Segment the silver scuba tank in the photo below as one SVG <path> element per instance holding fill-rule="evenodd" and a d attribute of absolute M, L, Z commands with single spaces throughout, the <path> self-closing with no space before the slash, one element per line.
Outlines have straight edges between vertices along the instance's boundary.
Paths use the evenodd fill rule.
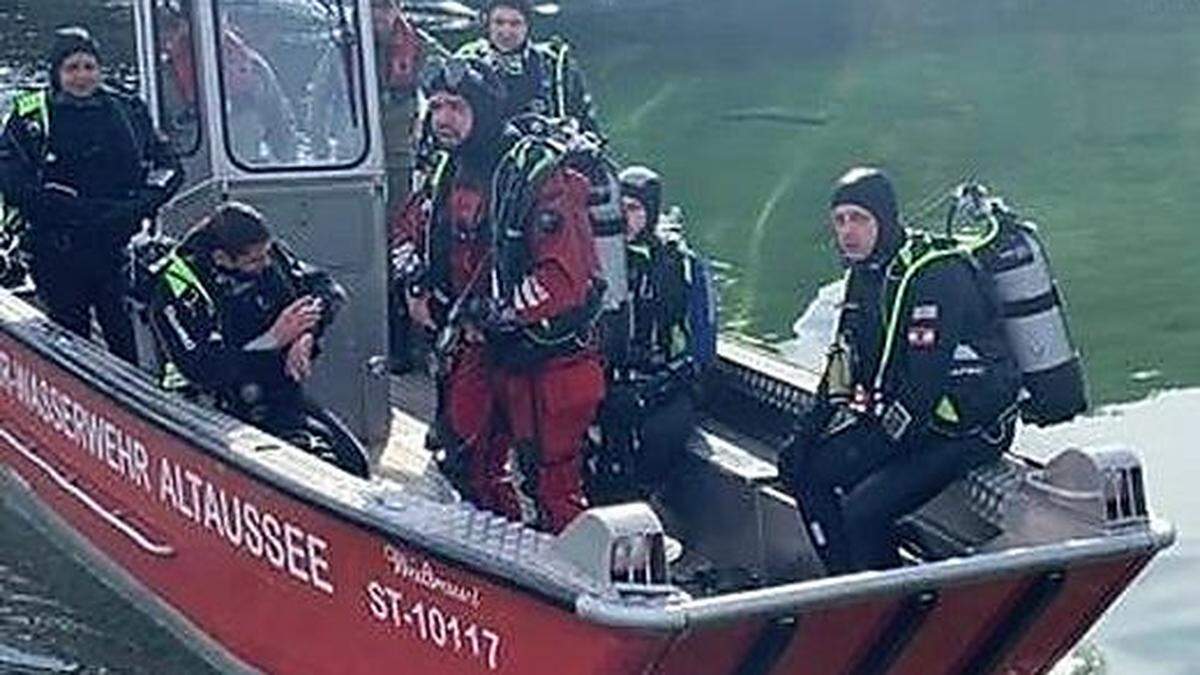
<path fill-rule="evenodd" d="M 583 168 L 590 184 L 588 211 L 595 249 L 600 267 L 600 274 L 605 284 L 599 320 L 602 352 L 610 363 L 623 363 L 629 352 L 629 338 L 632 319 L 632 305 L 630 298 L 624 216 L 621 207 L 620 185 L 615 170 L 601 157 L 597 156 Z"/>
<path fill-rule="evenodd" d="M 605 280 L 606 286 L 602 304 L 605 312 L 616 312 L 627 302 L 629 295 L 624 221 L 621 209 L 620 190 L 616 174 L 600 161 L 588 177 L 591 184 L 588 208 L 595 246 L 601 269 L 601 276 Z"/>
<path fill-rule="evenodd" d="M 1032 223 L 1019 222 L 1009 213 L 996 214 L 999 228 L 997 238 L 981 256 L 992 277 L 1007 340 L 1021 373 L 1022 385 L 1026 395 L 1021 402 L 1021 415 L 1025 421 L 1044 426 L 1069 420 L 1087 409 L 1086 384 L 1079 354 L 1071 339 L 1061 295 L 1053 275 L 1043 246 Z"/>

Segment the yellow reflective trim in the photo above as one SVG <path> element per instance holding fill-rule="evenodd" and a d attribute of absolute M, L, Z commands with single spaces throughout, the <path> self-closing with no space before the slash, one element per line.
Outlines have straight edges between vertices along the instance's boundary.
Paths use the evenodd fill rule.
<path fill-rule="evenodd" d="M 43 133 L 49 134 L 49 99 L 46 91 L 25 92 L 15 98 L 13 104 L 13 114 L 22 117 L 29 117 L 36 114 L 41 125 Z"/>
<path fill-rule="evenodd" d="M 17 115 L 22 116 L 26 116 L 47 106 L 47 97 L 45 91 L 37 91 L 35 92 L 27 92 L 20 95 L 14 100 L 14 107 Z"/>
<path fill-rule="evenodd" d="M 566 42 L 562 43 L 556 56 L 555 75 L 556 102 L 557 106 L 556 112 L 556 116 L 561 118 L 567 116 L 565 86 L 565 73 L 569 46 Z"/>
<path fill-rule="evenodd" d="M 943 259 L 969 254 L 967 250 L 957 247 L 951 249 L 927 252 L 918 259 L 903 273 L 889 317 L 883 352 L 877 371 L 873 387 L 878 392 L 882 387 L 884 378 L 894 351 L 899 322 L 908 288 L 918 272 L 933 263 Z M 911 249 L 914 240 L 910 240 L 898 255 L 911 258 L 915 256 Z"/>
<path fill-rule="evenodd" d="M 189 289 L 194 288 L 205 300 L 211 306 L 216 305 L 200 280 L 185 260 L 176 253 L 172 252 L 170 262 L 164 272 L 164 276 L 170 289 L 175 297 L 180 297 Z"/>
<path fill-rule="evenodd" d="M 935 409 L 935 415 L 945 421 L 955 424 L 959 423 L 961 420 L 956 407 L 948 396 L 943 396 Z"/>

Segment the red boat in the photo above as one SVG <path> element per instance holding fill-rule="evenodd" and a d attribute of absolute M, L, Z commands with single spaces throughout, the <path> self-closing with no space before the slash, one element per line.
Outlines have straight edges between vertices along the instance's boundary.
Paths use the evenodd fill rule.
<path fill-rule="evenodd" d="M 216 36 L 234 20 L 249 45 L 278 44 L 254 35 L 255 17 L 237 19 L 233 1 L 138 4 L 139 36 L 148 97 L 177 140 L 191 138 L 190 187 L 163 217 L 166 228 L 186 222 L 213 200 L 232 196 L 261 205 L 276 222 L 297 223 L 285 235 L 301 253 L 333 268 L 354 290 L 354 307 L 334 330 L 320 381 L 328 400 L 383 448 L 373 480 L 356 479 L 252 427 L 158 389 L 150 362 L 138 369 L 57 328 L 16 295 L 0 291 L 0 474 L 5 502 L 47 530 L 140 609 L 151 614 L 217 667 L 231 672 L 326 673 L 702 674 L 707 673 L 1041 673 L 1061 659 L 1174 536 L 1171 526 L 1150 516 L 1138 456 L 1123 448 L 1070 448 L 1041 464 L 1014 454 L 970 474 L 902 524 L 908 564 L 896 570 L 824 578 L 798 523 L 795 501 L 780 489 L 771 449 L 809 399 L 815 376 L 762 350 L 725 339 L 705 391 L 705 414 L 682 467 L 658 500 L 591 509 L 555 537 L 468 505 L 438 476 L 423 446 L 433 387 L 422 375 L 389 379 L 379 365 L 384 349 L 380 96 L 363 65 L 373 62 L 367 1 L 313 3 L 322 10 L 293 35 L 277 24 L 272 40 L 299 53 L 323 40 L 341 68 L 351 122 L 327 158 L 301 141 L 297 159 L 275 163 L 270 152 L 240 157 L 231 130 L 236 112 Z M 685 554 L 672 563 L 665 556 L 665 532 L 683 543 Z M 327 235 L 315 223 L 363 224 Z M 170 90 L 168 77 L 193 79 Z"/>

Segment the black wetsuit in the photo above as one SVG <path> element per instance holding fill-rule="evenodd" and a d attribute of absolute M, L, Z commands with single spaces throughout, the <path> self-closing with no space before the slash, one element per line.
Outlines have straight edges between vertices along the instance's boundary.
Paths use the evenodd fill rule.
<path fill-rule="evenodd" d="M 319 338 L 345 300 L 344 290 L 326 273 L 301 262 L 277 243 L 271 248 L 271 264 L 259 275 L 236 274 L 218 268 L 204 252 L 185 249 L 165 268 L 150 303 L 151 319 L 157 336 L 169 360 L 164 384 L 171 388 L 181 388 L 170 381 L 174 367 L 187 384 L 215 397 L 219 406 L 243 420 L 260 427 L 359 476 L 368 476 L 367 452 L 336 416 L 307 397 L 301 385 L 285 374 L 287 347 L 255 345 L 256 339 L 265 334 L 282 311 L 294 301 L 308 294 L 322 300 L 325 310 L 314 335 Z"/>
<path fill-rule="evenodd" d="M 581 129 L 599 134 L 600 130 L 592 97 L 588 91 L 583 73 L 573 58 L 569 56 L 569 47 L 557 38 L 546 42 L 529 42 L 524 48 L 511 54 L 502 54 L 493 48 L 485 37 L 463 45 L 457 51 L 455 56 L 481 62 L 496 73 L 504 83 L 505 92 L 503 116 L 506 119 L 530 112 L 553 117 L 570 117 L 578 119 Z"/>
<path fill-rule="evenodd" d="M 607 394 L 599 415 L 604 441 L 593 489 L 604 501 L 643 497 L 661 488 L 678 462 L 696 425 L 695 381 L 698 369 L 691 356 L 689 313 L 690 290 L 688 269 L 691 254 L 677 233 L 664 238 L 650 229 L 626 247 L 632 308 L 631 330 L 621 356 L 609 358 Z"/>
<path fill-rule="evenodd" d="M 0 143 L 0 187 L 8 202 L 19 209 L 29 224 L 23 242 L 32 256 L 31 270 L 39 299 L 52 320 L 86 338 L 91 332 L 92 311 L 112 352 L 130 362 L 137 360 L 132 325 L 124 299 L 126 288 L 122 271 L 127 259 L 126 245 L 145 219 L 172 195 L 182 177 L 179 163 L 168 144 L 153 127 L 147 108 L 140 99 L 103 87 L 88 99 L 77 99 L 61 92 L 46 92 L 49 137 L 36 113 L 11 115 Z M 147 175 L 156 168 L 173 170 L 174 180 L 158 186 L 147 185 Z"/>
<path fill-rule="evenodd" d="M 836 342 L 814 412 L 802 422 L 794 443 L 784 451 L 793 487 L 800 498 L 809 533 L 831 573 L 887 568 L 899 564 L 892 529 L 895 519 L 913 511 L 972 468 L 995 457 L 1011 443 L 1019 375 L 1001 331 L 997 310 L 981 271 L 961 255 L 924 257 L 936 249 L 927 238 L 915 237 L 901 250 L 897 245 L 883 261 L 851 266 Z"/>

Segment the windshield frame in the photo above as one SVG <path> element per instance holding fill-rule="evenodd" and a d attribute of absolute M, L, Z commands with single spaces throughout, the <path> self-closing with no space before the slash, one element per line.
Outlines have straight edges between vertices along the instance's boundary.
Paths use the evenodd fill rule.
<path fill-rule="evenodd" d="M 223 6 L 235 5 L 246 0 L 212 0 L 212 47 L 215 53 L 217 89 L 216 98 L 222 134 L 222 143 L 225 157 L 237 169 L 250 174 L 282 174 L 291 173 L 312 174 L 324 172 L 351 170 L 360 167 L 371 156 L 374 139 L 368 115 L 370 110 L 365 67 L 364 42 L 362 35 L 361 13 L 357 0 L 307 0 L 314 5 L 340 13 L 342 17 L 330 16 L 333 27 L 342 22 L 341 17 L 352 32 L 342 38 L 350 40 L 349 49 L 355 61 L 353 69 L 357 82 L 347 83 L 348 95 L 356 98 L 362 145 L 359 153 L 351 159 L 337 162 L 327 160 L 282 162 L 275 160 L 265 163 L 252 163 L 239 156 L 233 146 L 228 112 L 231 108 L 227 99 L 226 66 L 222 38 L 225 24 L 221 17 Z M 341 45 L 332 44 L 336 48 L 345 48 Z"/>
<path fill-rule="evenodd" d="M 170 132 L 170 116 L 168 116 L 166 90 L 175 85 L 166 78 L 168 67 L 163 61 L 166 34 L 160 18 L 159 0 L 154 0 L 151 4 L 149 15 L 152 33 L 153 67 L 157 98 L 156 105 L 160 129 L 170 142 L 177 155 L 182 158 L 190 158 L 199 154 L 205 142 L 207 122 L 201 90 L 202 84 L 200 74 L 200 53 L 197 47 L 197 33 L 193 0 L 183 0 L 180 6 L 185 6 L 183 19 L 189 30 L 188 45 L 192 61 L 191 86 L 194 92 L 194 100 L 189 104 L 196 119 L 196 130 L 192 141 L 185 145 L 176 143 L 176 136 Z"/>

